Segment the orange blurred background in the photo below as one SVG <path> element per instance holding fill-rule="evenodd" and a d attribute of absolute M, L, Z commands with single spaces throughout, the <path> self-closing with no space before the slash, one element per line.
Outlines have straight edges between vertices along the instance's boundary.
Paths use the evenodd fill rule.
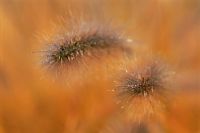
<path fill-rule="evenodd" d="M 106 122 L 112 115 L 114 109 L 110 95 L 107 95 L 105 89 L 101 90 L 101 88 L 111 87 L 105 80 L 94 83 L 92 78 L 88 76 L 88 82 L 84 87 L 80 85 L 74 86 L 70 89 L 47 74 L 44 75 L 38 64 L 39 55 L 33 51 L 38 51 L 45 45 L 41 43 L 44 34 L 51 34 L 53 28 L 59 25 L 60 17 L 66 16 L 66 12 L 73 12 L 75 18 L 79 18 L 81 14 L 95 18 L 108 20 L 117 26 L 121 26 L 124 32 L 132 38 L 136 44 L 147 46 L 150 51 L 157 53 L 168 62 L 173 68 L 175 72 L 174 99 L 170 101 L 162 131 L 176 133 L 200 133 L 200 127 L 200 46 L 200 0 L 0 0 L 0 133 L 86 133 L 93 133 L 98 132 L 104 127 Z"/>

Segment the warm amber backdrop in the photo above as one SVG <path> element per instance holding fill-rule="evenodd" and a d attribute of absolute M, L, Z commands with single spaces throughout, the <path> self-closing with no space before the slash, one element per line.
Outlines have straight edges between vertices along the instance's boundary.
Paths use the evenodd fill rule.
<path fill-rule="evenodd" d="M 75 86 L 70 90 L 63 84 L 55 80 L 50 76 L 43 73 L 40 69 L 38 61 L 39 55 L 33 51 L 37 51 L 44 46 L 40 40 L 43 39 L 42 35 L 51 34 L 55 24 L 59 24 L 59 17 L 64 16 L 69 10 L 78 18 L 80 14 L 100 19 L 106 19 L 121 27 L 134 41 L 137 44 L 150 46 L 149 51 L 157 53 L 165 59 L 172 67 L 176 73 L 174 89 L 176 90 L 175 96 L 176 100 L 171 101 L 165 125 L 166 132 L 183 133 L 196 132 L 200 132 L 200 74 L 200 13 L 200 0 L 0 0 L 0 133 L 54 133 L 65 132 L 69 133 L 80 132 L 96 132 L 102 127 L 105 121 L 112 113 L 113 108 L 111 102 L 113 99 L 107 94 L 105 90 L 99 91 L 99 88 L 111 87 L 104 81 L 91 84 L 85 87 L 79 87 Z M 89 81 L 93 80 L 90 76 Z"/>

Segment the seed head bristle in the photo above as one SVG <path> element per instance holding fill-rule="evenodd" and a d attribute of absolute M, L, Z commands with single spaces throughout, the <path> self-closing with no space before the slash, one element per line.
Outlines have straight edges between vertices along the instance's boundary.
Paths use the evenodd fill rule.
<path fill-rule="evenodd" d="M 103 52 L 106 53 L 113 53 L 109 51 L 110 48 L 114 48 L 123 49 L 123 45 L 125 41 L 119 34 L 111 30 L 110 31 L 110 26 L 109 28 L 91 24 L 90 26 L 86 27 L 85 26 L 85 31 L 82 25 L 79 26 L 78 29 L 73 29 L 73 31 L 70 31 L 65 34 L 59 35 L 63 37 L 61 37 L 55 41 L 51 42 L 50 42 L 44 55 L 43 64 L 50 66 L 54 66 L 64 64 L 68 64 L 73 62 L 77 62 L 78 59 L 82 57 L 90 56 L 91 57 L 95 57 L 99 55 Z M 86 26 L 90 24 L 85 25 Z"/>
<path fill-rule="evenodd" d="M 118 88 L 120 92 L 119 93 L 120 97 L 122 95 L 129 95 L 133 97 L 138 96 L 147 96 L 153 94 L 153 92 L 162 89 L 164 89 L 164 69 L 158 63 L 154 62 L 154 63 L 148 65 L 141 69 L 135 71 L 126 75 L 122 80 Z"/>
<path fill-rule="evenodd" d="M 165 65 L 160 61 L 152 61 L 148 62 L 143 64 L 144 65 L 138 64 L 136 65 L 135 69 L 132 68 L 124 73 L 123 74 L 120 78 L 118 82 L 117 81 L 118 84 L 114 90 L 115 93 L 117 97 L 117 102 L 120 106 L 122 110 L 126 112 L 126 116 L 130 119 L 138 122 L 153 115 L 153 114 L 158 115 L 163 115 L 159 113 L 161 113 L 165 107 L 165 100 L 168 88 L 168 72 Z"/>

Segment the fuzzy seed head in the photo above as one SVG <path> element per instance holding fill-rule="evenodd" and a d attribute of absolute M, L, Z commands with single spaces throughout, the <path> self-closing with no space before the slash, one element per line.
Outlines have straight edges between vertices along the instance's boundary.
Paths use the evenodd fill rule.
<path fill-rule="evenodd" d="M 168 88 L 168 83 L 167 81 L 169 76 L 165 66 L 159 61 L 154 61 L 152 62 L 143 64 L 143 65 L 139 64 L 134 68 L 136 69 L 131 68 L 131 69 L 126 71 L 124 75 L 119 80 L 115 90 L 114 91 L 116 94 L 117 102 L 120 106 L 120 107 L 126 115 L 128 119 L 139 122 L 153 115 L 161 115 L 161 113 L 165 107 L 165 100 Z"/>
<path fill-rule="evenodd" d="M 121 84 L 121 85 L 118 86 L 119 90 L 121 90 L 122 91 L 118 94 L 120 95 L 129 94 L 127 95 L 136 96 L 145 96 L 145 97 L 152 94 L 153 92 L 164 88 L 163 81 L 163 72 L 162 68 L 155 63 L 153 63 L 146 67 L 141 70 L 136 71 L 131 73 L 131 74 L 126 75 Z"/>
<path fill-rule="evenodd" d="M 64 64 L 69 64 L 73 62 L 78 62 L 84 57 L 96 57 L 102 54 L 103 53 L 108 53 L 114 52 L 109 49 L 112 48 L 123 49 L 122 43 L 123 44 L 125 40 L 120 35 L 113 31 L 108 28 L 97 26 L 89 26 L 84 29 L 83 27 L 79 27 L 79 29 L 74 29 L 74 31 L 69 32 L 66 34 L 61 35 L 60 39 L 58 39 L 49 44 L 49 45 L 45 51 L 43 62 L 43 64 L 50 66 L 54 66 Z"/>

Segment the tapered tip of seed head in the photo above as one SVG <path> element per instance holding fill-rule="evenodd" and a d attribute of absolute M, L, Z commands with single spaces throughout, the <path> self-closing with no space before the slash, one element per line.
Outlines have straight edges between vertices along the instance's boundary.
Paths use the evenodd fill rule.
<path fill-rule="evenodd" d="M 157 91 L 161 90 L 165 88 L 165 82 L 164 84 L 165 78 L 165 72 L 163 64 L 159 64 L 161 63 L 156 61 L 154 62 L 153 62 L 144 66 L 140 66 L 142 67 L 131 72 L 127 72 L 123 78 L 121 79 L 120 83 L 117 87 L 117 88 L 119 91 L 119 96 L 128 95 L 133 97 L 142 96 L 146 96 L 144 97 L 151 95 L 156 91 Z"/>
<path fill-rule="evenodd" d="M 138 66 L 127 70 L 121 77 L 117 83 L 118 83 L 114 92 L 116 93 L 117 97 L 117 102 L 124 111 L 127 112 L 127 116 L 132 120 L 140 121 L 145 118 L 147 118 L 153 114 L 160 115 L 161 115 L 161 113 L 165 107 L 165 103 L 164 103 L 168 88 L 168 73 L 167 66 L 162 62 L 157 60 L 155 61 L 150 61 L 146 63 L 134 65 Z"/>

